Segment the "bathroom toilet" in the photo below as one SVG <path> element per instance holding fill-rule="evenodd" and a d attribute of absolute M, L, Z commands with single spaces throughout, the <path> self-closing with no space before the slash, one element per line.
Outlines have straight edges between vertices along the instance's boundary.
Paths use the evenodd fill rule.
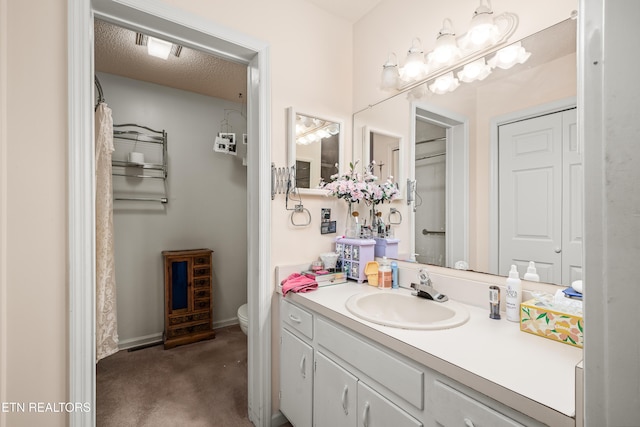
<path fill-rule="evenodd" d="M 245 335 L 247 334 L 248 320 L 248 308 L 247 304 L 243 304 L 238 308 L 237 315 L 241 329 Z"/>

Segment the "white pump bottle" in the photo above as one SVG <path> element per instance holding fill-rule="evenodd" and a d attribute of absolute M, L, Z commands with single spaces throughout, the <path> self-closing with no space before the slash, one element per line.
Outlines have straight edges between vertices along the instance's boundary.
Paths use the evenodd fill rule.
<path fill-rule="evenodd" d="M 522 301 L 522 290 L 521 281 L 518 274 L 517 268 L 515 265 L 511 265 L 509 276 L 506 281 L 506 310 L 507 320 L 516 322 L 520 322 L 520 304 Z"/>

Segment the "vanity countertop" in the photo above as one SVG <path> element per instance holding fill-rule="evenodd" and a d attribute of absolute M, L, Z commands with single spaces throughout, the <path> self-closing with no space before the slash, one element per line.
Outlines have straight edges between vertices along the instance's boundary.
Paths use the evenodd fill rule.
<path fill-rule="evenodd" d="M 500 320 L 489 319 L 489 310 L 463 304 L 469 310 L 470 318 L 464 325 L 452 329 L 438 330 L 410 330 L 387 327 L 362 320 L 349 312 L 345 305 L 346 300 L 353 295 L 363 292 L 380 292 L 377 288 L 368 285 L 349 282 L 345 284 L 323 287 L 315 291 L 301 294 L 289 293 L 286 298 L 310 309 L 416 361 L 475 389 L 549 425 L 567 425 L 568 417 L 575 417 L 575 367 L 582 359 L 582 349 L 543 338 L 520 331 L 518 323 L 507 321 L 504 314 Z M 397 291 L 410 293 L 410 289 L 401 289 Z"/>

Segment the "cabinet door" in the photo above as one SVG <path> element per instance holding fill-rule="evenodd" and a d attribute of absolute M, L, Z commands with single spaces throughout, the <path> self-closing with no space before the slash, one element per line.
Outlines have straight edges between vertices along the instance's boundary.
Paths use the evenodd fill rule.
<path fill-rule="evenodd" d="M 313 376 L 313 349 L 301 340 L 285 329 L 281 329 L 281 339 L 280 392 L 280 410 L 295 427 L 310 427 L 312 423 L 312 398 Z"/>
<path fill-rule="evenodd" d="M 357 419 L 357 378 L 332 361 L 321 353 L 316 352 L 314 379 L 314 427 L 352 427 L 356 425 Z"/>
<path fill-rule="evenodd" d="M 358 406 L 357 415 L 358 419 L 357 426 L 368 427 L 423 427 L 422 423 L 410 415 L 381 395 L 360 381 L 358 384 Z"/>
<path fill-rule="evenodd" d="M 192 259 L 189 257 L 177 257 L 171 259 L 166 265 L 166 274 L 168 279 L 167 296 L 167 314 L 174 314 L 192 311 L 193 306 L 192 289 L 191 285 L 192 279 Z"/>

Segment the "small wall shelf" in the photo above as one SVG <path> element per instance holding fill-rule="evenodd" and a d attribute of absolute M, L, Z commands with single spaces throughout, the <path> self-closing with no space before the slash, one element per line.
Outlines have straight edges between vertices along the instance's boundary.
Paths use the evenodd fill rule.
<path fill-rule="evenodd" d="M 155 130 L 145 126 L 134 124 L 118 124 L 113 126 L 114 130 L 114 152 L 112 162 L 112 175 L 129 179 L 148 179 L 165 181 L 168 175 L 167 158 L 167 134 L 165 130 Z M 149 197 L 145 192 L 144 197 L 137 197 L 137 193 L 132 195 L 131 193 L 114 195 L 114 200 L 155 201 L 167 203 L 166 189 L 163 184 L 161 197 Z M 144 156 L 144 163 L 132 162 L 128 160 L 128 154 L 133 152 L 140 153 Z M 114 193 L 116 192 L 114 185 Z"/>

